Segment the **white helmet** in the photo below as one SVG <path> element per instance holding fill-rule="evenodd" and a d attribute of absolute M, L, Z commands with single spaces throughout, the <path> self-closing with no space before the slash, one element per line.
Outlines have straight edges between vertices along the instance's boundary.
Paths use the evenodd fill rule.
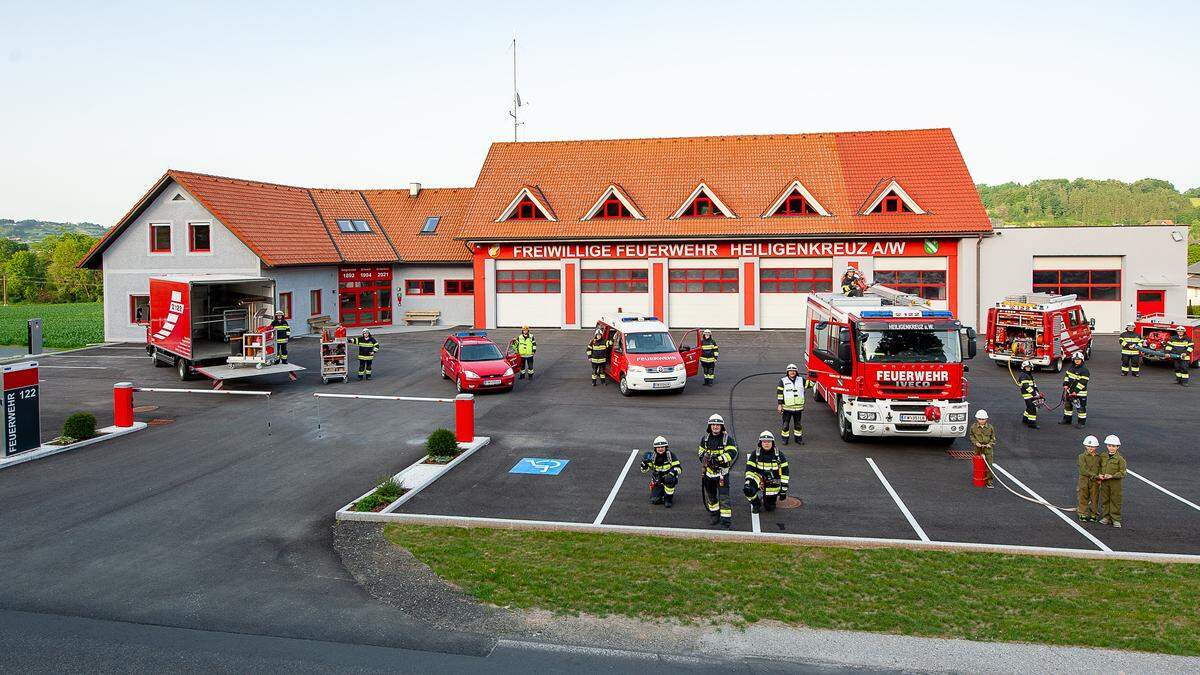
<path fill-rule="evenodd" d="M 1095 435 L 1088 435 L 1083 441 L 1083 445 L 1089 447 L 1099 447 L 1099 442 Z"/>
<path fill-rule="evenodd" d="M 653 441 L 653 447 L 667 447 L 668 443 L 666 438 L 662 436 L 657 436 Z"/>
<path fill-rule="evenodd" d="M 1120 446 L 1121 442 L 1118 436 L 1110 434 L 1106 437 L 1104 441 L 1105 445 L 1109 445 Z"/>
<path fill-rule="evenodd" d="M 759 441 L 769 441 L 774 442 L 775 440 L 773 433 L 768 430 L 763 430 L 765 431 L 761 432 L 758 438 Z"/>
<path fill-rule="evenodd" d="M 1128 330 L 1132 330 L 1135 326 L 1135 322 L 1129 322 L 1125 324 L 1125 328 Z"/>
<path fill-rule="evenodd" d="M 710 329 L 706 328 L 702 331 L 702 335 L 707 336 L 711 336 L 712 333 Z"/>
<path fill-rule="evenodd" d="M 785 371 L 795 371 L 799 372 L 797 365 L 793 363 L 790 363 L 786 365 Z"/>
<path fill-rule="evenodd" d="M 1026 370 L 1033 370 L 1034 365 L 1032 361 L 1028 360 L 1024 360 L 1021 364 L 1021 369 Z"/>
<path fill-rule="evenodd" d="M 723 426 L 725 423 L 722 416 L 718 414 L 712 414 L 708 420 L 708 424 L 719 424 Z"/>
<path fill-rule="evenodd" d="M 1175 329 L 1177 333 L 1184 333 L 1186 332 L 1186 328 L 1182 325 L 1177 325 Z"/>
<path fill-rule="evenodd" d="M 980 408 L 975 414 L 975 418 L 978 420 L 988 420 L 989 416 L 986 410 Z"/>
<path fill-rule="evenodd" d="M 1084 360 L 1085 358 L 1083 351 L 1076 351 L 1072 356 L 1072 360 Z"/>

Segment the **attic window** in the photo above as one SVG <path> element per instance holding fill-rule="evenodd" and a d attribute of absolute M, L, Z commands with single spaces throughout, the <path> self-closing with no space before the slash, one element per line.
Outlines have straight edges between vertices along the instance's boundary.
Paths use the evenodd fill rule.
<path fill-rule="evenodd" d="M 684 217 L 723 217 L 732 218 L 736 217 L 706 185 L 707 184 L 700 183 L 680 208 L 672 217 L 672 219 Z"/>
<path fill-rule="evenodd" d="M 907 192 L 893 179 L 884 188 L 876 199 L 865 207 L 862 213 L 867 214 L 923 214 L 928 213 L 919 206 Z"/>
<path fill-rule="evenodd" d="M 611 184 L 588 211 L 581 220 L 602 219 L 634 219 L 643 220 L 644 216 L 617 185 Z"/>
<path fill-rule="evenodd" d="M 632 214 L 626 206 L 617 197 L 613 196 L 605 200 L 601 207 L 593 217 L 602 219 L 617 218 L 632 218 Z"/>
<path fill-rule="evenodd" d="M 912 209 L 898 196 L 894 194 L 887 194 L 870 213 L 913 213 Z"/>
<path fill-rule="evenodd" d="M 517 203 L 508 220 L 546 220 L 545 216 L 531 198 L 527 196 Z"/>
<path fill-rule="evenodd" d="M 336 221 L 339 230 L 344 233 L 356 233 L 371 232 L 370 224 L 364 220 L 339 219 Z"/>
<path fill-rule="evenodd" d="M 421 229 L 421 234 L 430 234 L 435 233 L 441 217 L 439 216 L 431 216 L 427 217 Z"/>
<path fill-rule="evenodd" d="M 171 199 L 171 201 L 186 201 L 186 198 L 180 193 L 176 193 Z"/>

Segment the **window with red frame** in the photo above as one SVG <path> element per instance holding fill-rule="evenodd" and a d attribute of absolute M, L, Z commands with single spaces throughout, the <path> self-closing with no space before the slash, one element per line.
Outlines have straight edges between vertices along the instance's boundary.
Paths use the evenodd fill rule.
<path fill-rule="evenodd" d="M 760 268 L 760 289 L 762 293 L 798 293 L 831 292 L 833 288 L 832 268 Z"/>
<path fill-rule="evenodd" d="M 737 293 L 739 289 L 738 272 L 737 268 L 707 268 L 705 269 L 670 269 L 669 274 L 669 291 L 673 293 Z"/>
<path fill-rule="evenodd" d="M 580 289 L 582 293 L 643 293 L 648 292 L 648 269 L 583 269 L 580 274 Z"/>
<path fill-rule="evenodd" d="M 891 271 L 883 271 L 875 270 L 874 275 L 874 282 L 888 286 L 901 292 L 913 294 L 928 300 L 946 300 L 946 271 L 923 271 L 913 270 Z"/>
<path fill-rule="evenodd" d="M 310 315 L 314 316 L 322 314 L 322 293 L 320 289 L 310 290 Z"/>
<path fill-rule="evenodd" d="M 285 319 L 290 320 L 292 319 L 293 295 L 291 292 L 281 292 L 279 295 L 279 304 L 276 311 L 282 311 Z"/>
<path fill-rule="evenodd" d="M 870 213 L 913 213 L 912 209 L 898 196 L 893 193 L 889 193 Z"/>
<path fill-rule="evenodd" d="M 503 270 L 497 271 L 496 289 L 498 293 L 560 293 L 560 271 L 556 269 L 549 270 Z"/>
<path fill-rule="evenodd" d="M 149 321 L 149 295 L 129 295 L 130 305 L 129 323 L 137 325 L 148 325 Z"/>
<path fill-rule="evenodd" d="M 1121 301 L 1121 270 L 1035 270 L 1032 275 L 1034 291 L 1061 295 L 1076 294 L 1079 300 L 1102 301 Z"/>
<path fill-rule="evenodd" d="M 468 279 L 466 280 L 444 280 L 444 294 L 448 296 L 452 296 L 472 295 L 474 291 L 474 284 L 473 280 Z"/>
<path fill-rule="evenodd" d="M 531 198 L 526 196 L 519 201 L 511 213 L 507 220 L 546 220 L 546 217 Z"/>
<path fill-rule="evenodd" d="M 706 193 L 701 193 L 691 202 L 681 215 L 681 217 L 702 217 L 725 216 L 716 206 L 713 200 Z"/>
<path fill-rule="evenodd" d="M 809 203 L 799 191 L 794 191 L 780 205 L 772 215 L 777 216 L 804 215 L 819 215 L 819 212 L 814 208 Z"/>
<path fill-rule="evenodd" d="M 205 223 L 189 223 L 189 252 L 198 253 L 211 253 L 211 228 L 209 224 Z"/>
<path fill-rule="evenodd" d="M 405 294 L 410 296 L 417 295 L 435 295 L 435 284 L 434 280 L 418 279 L 409 279 L 405 281 Z"/>
<path fill-rule="evenodd" d="M 171 243 L 171 232 L 172 226 L 169 224 L 151 224 L 149 227 L 150 241 L 150 253 L 170 253 L 172 248 Z"/>
<path fill-rule="evenodd" d="M 633 216 L 631 212 L 620 199 L 614 195 L 607 198 L 603 203 L 600 208 L 593 216 L 593 218 L 605 219 L 626 218 L 632 218 Z"/>

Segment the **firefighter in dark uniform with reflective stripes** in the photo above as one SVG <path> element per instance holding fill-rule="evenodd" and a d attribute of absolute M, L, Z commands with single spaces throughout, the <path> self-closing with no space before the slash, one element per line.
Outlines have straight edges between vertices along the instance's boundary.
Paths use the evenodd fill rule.
<path fill-rule="evenodd" d="M 848 267 L 841 279 L 841 290 L 843 294 L 848 297 L 859 297 L 863 296 L 863 278 L 861 273 L 856 267 Z"/>
<path fill-rule="evenodd" d="M 707 428 L 699 443 L 698 454 L 702 469 L 702 493 L 706 509 L 709 513 L 712 525 L 719 523 L 728 530 L 731 526 L 731 518 L 732 514 L 729 483 L 729 472 L 734 465 L 738 456 L 736 442 L 726 429 L 723 418 L 718 414 L 714 414 L 708 420 Z"/>
<path fill-rule="evenodd" d="M 284 364 L 288 363 L 288 342 L 290 338 L 290 324 L 285 320 L 283 311 L 276 311 L 274 319 L 270 325 L 275 330 L 277 347 L 280 360 Z"/>
<path fill-rule="evenodd" d="M 719 353 L 718 346 L 712 336 L 711 330 L 705 328 L 702 333 L 702 338 L 700 342 L 700 354 L 699 361 L 703 370 L 704 380 L 704 386 L 711 386 L 715 379 L 715 367 Z"/>
<path fill-rule="evenodd" d="M 798 377 L 798 367 L 794 364 L 788 364 L 786 368 L 786 375 L 781 378 L 777 386 L 777 411 L 781 413 L 781 436 L 783 444 L 787 445 L 793 432 L 798 445 L 803 442 L 803 430 L 801 421 L 805 400 L 804 394 L 805 386 L 805 380 Z"/>
<path fill-rule="evenodd" d="M 592 339 L 587 346 L 586 351 L 592 370 L 591 376 L 592 386 L 596 386 L 598 380 L 607 385 L 606 367 L 612 342 L 605 339 L 601 330 L 597 329 Z"/>
<path fill-rule="evenodd" d="M 1145 342 L 1144 338 L 1135 331 L 1135 324 L 1131 322 L 1126 324 L 1125 329 L 1119 336 L 1119 340 L 1121 359 L 1121 376 L 1127 376 L 1132 373 L 1133 377 L 1139 377 L 1142 359 L 1140 348 L 1144 346 Z"/>
<path fill-rule="evenodd" d="M 1177 326 L 1175 336 L 1166 342 L 1166 352 L 1173 362 L 1175 369 L 1175 376 L 1177 384 L 1188 387 L 1190 376 L 1190 371 L 1194 345 L 1193 341 L 1186 333 L 1185 326 Z"/>
<path fill-rule="evenodd" d="M 1063 408 L 1063 418 L 1061 424 L 1068 425 L 1072 424 L 1072 414 L 1075 413 L 1081 427 L 1086 425 L 1087 413 L 1088 387 L 1090 379 L 1090 371 L 1084 363 L 1084 354 L 1078 350 L 1073 356 L 1073 361 L 1066 371 L 1064 376 L 1063 385 L 1065 397 Z"/>
<path fill-rule="evenodd" d="M 750 504 L 753 513 L 759 513 L 763 510 L 775 511 L 777 500 L 785 499 L 789 488 L 789 466 L 787 458 L 775 446 L 775 439 L 770 431 L 764 430 L 759 437 L 756 449 L 747 458 L 744 492 Z"/>
<path fill-rule="evenodd" d="M 673 504 L 673 498 L 678 482 L 678 478 L 682 472 L 682 464 L 669 448 L 667 440 L 661 436 L 657 436 L 653 442 L 653 452 L 648 452 L 641 462 L 640 467 L 641 472 L 650 476 L 651 504 L 661 504 L 670 509 Z"/>
<path fill-rule="evenodd" d="M 349 340 L 350 344 L 358 346 L 358 366 L 357 376 L 360 381 L 365 377 L 367 380 L 371 379 L 372 371 L 372 364 L 379 347 L 378 339 L 374 338 L 369 329 L 363 329 L 362 333 L 360 337 L 351 337 Z"/>
<path fill-rule="evenodd" d="M 1025 407 L 1022 418 L 1023 423 L 1027 426 L 1038 429 L 1036 402 L 1042 397 L 1032 374 L 1034 365 L 1030 360 L 1024 360 L 1021 365 L 1021 370 L 1018 379 L 1018 384 Z"/>

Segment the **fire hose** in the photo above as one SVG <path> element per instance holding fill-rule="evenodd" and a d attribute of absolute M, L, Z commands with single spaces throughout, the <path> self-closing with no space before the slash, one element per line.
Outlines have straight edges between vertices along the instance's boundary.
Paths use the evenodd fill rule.
<path fill-rule="evenodd" d="M 728 404 L 728 422 L 727 426 L 729 434 L 736 439 L 736 433 L 733 420 L 734 416 L 734 395 L 738 386 L 745 381 L 752 378 L 771 375 L 778 376 L 778 371 L 769 371 L 767 372 L 755 373 L 743 377 L 735 382 L 730 389 Z M 800 497 L 793 495 L 789 495 L 786 499 L 780 500 L 779 506 L 783 508 L 795 508 L 803 506 L 803 501 Z"/>
<path fill-rule="evenodd" d="M 1024 500 L 1066 512 L 1075 512 L 1079 509 L 1076 507 L 1063 507 L 1055 505 L 1042 499 L 1037 499 L 1018 493 L 1010 487 L 1002 480 L 986 457 L 981 456 L 983 460 L 988 467 L 993 479 L 1000 483 L 1005 489 L 1014 495 Z"/>
<path fill-rule="evenodd" d="M 1047 406 L 1045 396 L 1041 394 L 1039 389 L 1035 395 L 1034 401 L 1035 405 L 1039 405 L 1048 412 L 1056 410 L 1063 406 L 1072 397 L 1067 395 L 1065 388 L 1059 402 L 1053 406 Z M 1015 385 L 1019 388 L 1020 385 L 1012 371 L 1012 360 L 1008 360 L 1007 363 L 1009 375 Z"/>

